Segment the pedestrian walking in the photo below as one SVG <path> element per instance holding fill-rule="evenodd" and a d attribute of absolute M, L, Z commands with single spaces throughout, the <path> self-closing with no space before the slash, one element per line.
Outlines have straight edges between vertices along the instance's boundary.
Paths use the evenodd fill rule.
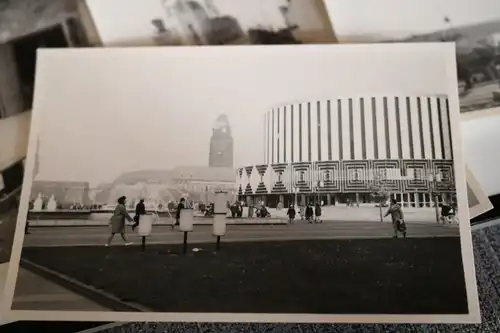
<path fill-rule="evenodd" d="M 186 208 L 185 199 L 186 198 L 181 198 L 179 203 L 177 206 L 176 213 L 176 217 L 175 224 L 171 226 L 173 230 L 175 225 L 176 226 L 180 225 L 180 220 L 181 210 L 185 208 Z"/>
<path fill-rule="evenodd" d="M 314 214 L 313 208 L 312 208 L 311 204 L 308 204 L 305 210 L 305 217 L 307 222 L 308 220 L 308 223 L 312 223 L 313 218 Z"/>
<path fill-rule="evenodd" d="M 136 205 L 135 210 L 135 215 L 133 219 L 134 221 L 134 225 L 133 223 L 132 227 L 133 232 L 135 229 L 139 224 L 141 215 L 146 215 L 146 211 L 144 201 L 144 199 L 141 199 L 139 203 Z"/>
<path fill-rule="evenodd" d="M 407 233 L 406 229 L 406 225 L 404 220 L 404 216 L 403 212 L 402 207 L 397 201 L 396 199 L 391 199 L 391 204 L 384 217 L 391 215 L 392 222 L 393 228 L 393 238 L 398 238 L 398 232 L 402 233 L 403 237 L 406 238 Z"/>
<path fill-rule="evenodd" d="M 315 207 L 315 223 L 322 223 L 321 217 L 322 213 L 322 208 L 320 204 L 318 202 Z"/>
<path fill-rule="evenodd" d="M 123 196 L 118 199 L 117 203 L 118 203 L 114 210 L 113 214 L 110 220 L 111 230 L 111 234 L 109 237 L 105 246 L 108 247 L 110 246 L 115 234 L 119 233 L 126 245 L 131 245 L 133 242 L 129 242 L 125 233 L 125 222 L 126 220 L 130 222 L 133 220 L 128 213 L 126 207 L 126 198 L 127 197 Z"/>
<path fill-rule="evenodd" d="M 248 208 L 248 218 L 253 218 L 254 212 L 254 207 L 251 203 Z"/>
<path fill-rule="evenodd" d="M 293 205 L 290 205 L 290 206 L 287 212 L 288 220 L 290 224 L 293 223 L 294 219 L 295 219 L 296 213 L 295 209 Z"/>

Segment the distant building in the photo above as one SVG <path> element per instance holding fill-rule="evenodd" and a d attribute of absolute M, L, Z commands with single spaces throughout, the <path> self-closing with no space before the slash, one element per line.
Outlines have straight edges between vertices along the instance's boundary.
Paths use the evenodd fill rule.
<path fill-rule="evenodd" d="M 230 126 L 229 121 L 226 115 L 220 115 L 217 119 L 213 127 L 212 134 L 210 141 L 209 162 L 209 167 L 216 167 L 233 168 L 234 150 L 233 143 L 233 139 Z"/>
<path fill-rule="evenodd" d="M 145 170 L 125 173 L 120 176 L 111 184 L 106 184 L 100 192 L 96 194 L 96 203 L 115 203 L 117 198 L 123 195 L 127 196 L 129 202 L 143 198 L 165 203 L 165 202 L 178 200 L 182 197 L 188 197 L 193 200 L 198 201 L 198 200 L 207 201 L 213 200 L 213 195 L 215 191 L 222 190 L 236 194 L 236 186 L 234 178 L 235 171 L 231 168 L 214 168 L 203 166 L 184 166 L 168 170 Z"/>
<path fill-rule="evenodd" d="M 36 200 L 39 194 L 41 195 L 44 200 L 48 200 L 53 195 L 58 204 L 65 205 L 76 203 L 85 205 L 90 204 L 89 193 L 90 187 L 88 182 L 78 182 L 56 181 L 33 181 L 30 198 L 30 200 Z"/>
<path fill-rule="evenodd" d="M 340 98 L 300 103 L 288 103 L 272 109 L 265 113 L 264 141 L 265 147 L 261 164 L 244 166 L 238 169 L 237 180 L 239 198 L 250 203 L 263 201 L 273 208 L 281 201 L 285 206 L 297 202 L 301 204 L 323 201 L 327 205 L 348 202 L 371 203 L 376 201 L 375 194 L 381 189 L 406 206 L 421 207 L 431 207 L 435 199 L 440 202 L 451 199 L 455 191 L 455 182 L 449 102 L 447 96 L 404 96 Z"/>

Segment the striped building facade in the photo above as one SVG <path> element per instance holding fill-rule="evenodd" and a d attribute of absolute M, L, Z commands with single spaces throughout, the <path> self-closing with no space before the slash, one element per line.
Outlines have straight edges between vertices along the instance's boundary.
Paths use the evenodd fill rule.
<path fill-rule="evenodd" d="M 446 96 L 383 96 L 378 97 L 344 98 L 282 105 L 271 109 L 264 116 L 263 122 L 264 130 L 263 164 L 243 167 L 237 170 L 237 181 L 240 198 L 244 200 L 262 200 L 271 204 L 280 201 L 288 204 L 297 193 L 300 203 L 320 200 L 330 205 L 349 199 L 364 203 L 372 201 L 374 190 L 382 188 L 405 204 L 418 207 L 431 206 L 433 193 L 443 200 L 455 191 L 455 180 L 453 166 L 453 151 L 449 104 Z"/>

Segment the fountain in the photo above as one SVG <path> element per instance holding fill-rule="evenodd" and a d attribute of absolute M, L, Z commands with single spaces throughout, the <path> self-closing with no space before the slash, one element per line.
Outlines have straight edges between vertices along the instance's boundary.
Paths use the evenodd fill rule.
<path fill-rule="evenodd" d="M 39 193 L 35 201 L 34 202 L 33 211 L 41 211 L 43 206 L 43 201 L 41 193 Z"/>
<path fill-rule="evenodd" d="M 52 195 L 49 200 L 47 206 L 47 210 L 50 211 L 56 211 L 57 207 L 57 201 L 55 199 L 54 195 Z"/>

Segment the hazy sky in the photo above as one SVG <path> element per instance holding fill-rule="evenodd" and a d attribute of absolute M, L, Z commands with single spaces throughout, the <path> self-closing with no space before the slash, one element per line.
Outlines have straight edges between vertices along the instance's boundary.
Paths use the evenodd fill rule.
<path fill-rule="evenodd" d="M 87 0 L 88 5 L 102 40 L 105 43 L 153 36 L 154 29 L 150 21 L 155 18 L 160 18 L 165 19 L 165 11 L 160 0 Z M 215 0 L 213 1 L 221 14 L 226 14 L 234 16 L 238 19 L 240 24 L 245 30 L 251 27 L 265 22 L 270 26 L 279 28 L 284 26 L 284 19 L 279 9 L 280 6 L 286 4 L 286 0 Z"/>
<path fill-rule="evenodd" d="M 279 104 L 337 98 L 382 95 L 441 94 L 456 90 L 456 82 L 450 85 L 444 64 L 445 60 L 436 49 L 443 47 L 453 50 L 452 45 L 436 44 L 414 45 L 374 45 L 370 50 L 363 45 L 342 46 L 310 45 L 298 48 L 293 46 L 191 47 L 87 49 L 44 50 L 39 53 L 33 131 L 39 130 L 40 150 L 40 171 L 37 179 L 46 180 L 89 181 L 93 184 L 112 180 L 123 172 L 145 169 L 165 169 L 181 165 L 208 165 L 209 142 L 213 122 L 219 114 L 227 114 L 231 124 L 235 145 L 235 167 L 263 163 L 263 134 L 264 112 Z"/>
<path fill-rule="evenodd" d="M 372 35 L 386 35 L 390 37 L 403 37 L 410 34 L 429 32 L 445 29 L 451 27 L 444 22 L 445 15 L 451 20 L 451 26 L 459 26 L 494 20 L 500 20 L 500 0 L 325 0 L 334 28 L 338 36 L 367 34 Z"/>

